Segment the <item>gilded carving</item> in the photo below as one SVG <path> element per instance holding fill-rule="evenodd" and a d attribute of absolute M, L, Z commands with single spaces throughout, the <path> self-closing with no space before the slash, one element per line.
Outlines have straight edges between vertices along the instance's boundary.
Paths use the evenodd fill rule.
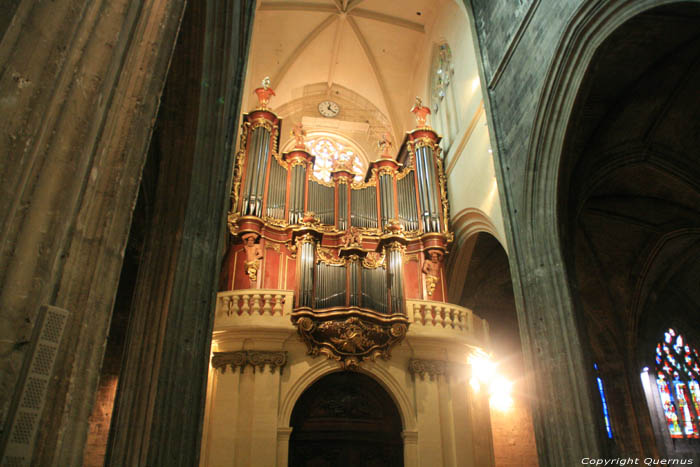
<path fill-rule="evenodd" d="M 389 251 L 398 251 L 402 253 L 400 254 L 404 254 L 406 249 L 405 245 L 404 245 L 397 241 L 395 241 L 389 244 Z"/>
<path fill-rule="evenodd" d="M 449 204 L 447 190 L 447 181 L 444 169 L 443 159 L 440 156 L 441 149 L 438 145 L 436 156 L 438 169 L 441 200 L 443 211 L 443 230 L 445 233 L 449 233 L 448 224 L 450 218 L 449 215 Z M 452 240 L 448 238 L 448 242 Z"/>
<path fill-rule="evenodd" d="M 277 227 L 284 229 L 285 228 L 289 226 L 288 222 L 282 219 L 278 219 L 267 216 L 263 216 L 263 220 L 267 225 Z"/>
<path fill-rule="evenodd" d="M 438 250 L 429 251 L 429 258 L 423 263 L 422 272 L 425 276 L 426 289 L 428 296 L 432 296 L 439 281 L 440 273 L 440 263 L 442 259 L 442 255 Z"/>
<path fill-rule="evenodd" d="M 323 262 L 327 264 L 340 265 L 346 265 L 346 259 L 341 257 L 335 256 L 332 249 L 325 248 L 320 246 L 320 243 L 316 248 L 317 258 L 317 262 Z"/>
<path fill-rule="evenodd" d="M 397 180 L 401 180 L 407 176 L 410 173 L 414 172 L 414 169 L 412 168 L 405 168 L 405 169 L 398 172 L 396 176 Z"/>
<path fill-rule="evenodd" d="M 429 108 L 422 105 L 422 100 L 420 97 L 416 96 L 414 105 L 411 110 L 412 113 L 414 113 L 416 119 L 417 127 L 422 128 L 430 128 L 427 124 L 427 116 L 431 114 L 431 112 Z"/>
<path fill-rule="evenodd" d="M 375 312 L 356 308 L 349 308 L 325 314 L 319 314 L 307 309 L 295 310 L 292 315 L 292 320 L 297 326 L 298 332 L 307 345 L 310 354 L 315 356 L 323 354 L 329 358 L 338 361 L 343 368 L 351 369 L 357 368 L 360 363 L 366 360 L 375 360 L 378 356 L 388 360 L 391 347 L 402 340 L 406 335 L 408 324 L 407 318 L 403 315 L 392 315 L 385 317 L 380 317 Z"/>
<path fill-rule="evenodd" d="M 261 82 L 262 87 L 254 89 L 254 93 L 257 95 L 259 102 L 259 109 L 264 110 L 268 109 L 269 102 L 271 98 L 276 95 L 272 88 L 270 88 L 271 81 L 268 75 Z"/>
<path fill-rule="evenodd" d="M 390 153 L 393 147 L 393 143 L 392 143 L 390 135 L 387 133 L 383 133 L 382 138 L 378 141 L 377 145 L 380 152 L 380 158 L 387 159 L 393 159 L 393 157 Z"/>
<path fill-rule="evenodd" d="M 241 372 L 245 367 L 249 365 L 253 367 L 254 372 L 257 368 L 262 372 L 267 365 L 272 373 L 277 369 L 281 372 L 287 361 L 287 352 L 281 351 L 235 351 L 231 352 L 214 352 L 211 363 L 214 369 L 221 369 L 223 374 L 229 366 L 233 372 L 240 368 Z"/>
<path fill-rule="evenodd" d="M 362 234 L 361 230 L 354 226 L 350 226 L 345 233 L 341 238 L 341 243 L 344 247 L 357 246 L 361 246 L 362 242 Z"/>
<path fill-rule="evenodd" d="M 369 269 L 375 269 L 378 267 L 384 267 L 385 257 L 384 253 L 374 252 L 369 252 L 362 262 L 362 266 Z"/>
<path fill-rule="evenodd" d="M 236 236 L 239 230 L 238 222 L 239 218 L 240 217 L 238 213 L 231 211 L 230 213 L 229 211 L 227 218 L 227 223 L 230 234 Z"/>
<path fill-rule="evenodd" d="M 244 265 L 246 273 L 252 283 L 257 283 L 257 274 L 264 254 L 260 244 L 254 242 L 258 239 L 258 235 L 254 233 L 249 233 L 242 236 L 244 244 L 244 248 L 246 255 L 246 260 Z"/>
<path fill-rule="evenodd" d="M 319 219 L 315 217 L 315 213 L 312 211 L 305 211 L 301 219 L 301 224 L 304 225 L 315 225 L 320 224 L 320 220 Z"/>
<path fill-rule="evenodd" d="M 305 131 L 301 122 L 295 124 L 290 134 L 295 140 L 295 144 L 294 149 L 300 149 L 305 150 L 306 147 L 305 144 L 306 131 Z"/>
<path fill-rule="evenodd" d="M 404 228 L 399 219 L 389 219 L 384 229 L 394 234 L 399 234 L 403 233 Z"/>

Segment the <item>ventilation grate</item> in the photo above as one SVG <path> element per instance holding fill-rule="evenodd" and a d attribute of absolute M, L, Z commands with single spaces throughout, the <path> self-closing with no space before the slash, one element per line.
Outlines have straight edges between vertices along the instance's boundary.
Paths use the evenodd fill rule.
<path fill-rule="evenodd" d="M 52 373 L 69 314 L 67 310 L 51 306 L 43 306 L 38 314 L 26 362 L 18 383 L 19 394 L 12 406 L 8 418 L 10 422 L 7 435 L 0 446 L 2 454 L 2 467 L 27 466 L 31 464 L 34 440 L 38 429 L 39 420 L 46 398 L 48 383 Z"/>

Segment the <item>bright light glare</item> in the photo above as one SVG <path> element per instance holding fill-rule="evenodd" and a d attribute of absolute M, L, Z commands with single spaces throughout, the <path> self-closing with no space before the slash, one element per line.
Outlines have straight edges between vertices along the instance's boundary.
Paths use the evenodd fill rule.
<path fill-rule="evenodd" d="M 480 81 L 478 77 L 473 79 L 471 84 L 472 90 L 473 91 L 474 91 L 479 87 L 480 83 Z"/>
<path fill-rule="evenodd" d="M 513 404 L 513 398 L 508 394 L 493 394 L 489 399 L 490 406 L 495 409 L 503 412 L 507 411 L 512 408 Z"/>
<path fill-rule="evenodd" d="M 488 357 L 483 355 L 474 354 L 469 357 L 469 363 L 472 367 L 472 373 L 479 381 L 487 383 L 495 374 L 496 366 Z"/>
<path fill-rule="evenodd" d="M 478 378 L 474 377 L 473 376 L 470 380 L 470 384 L 475 393 L 478 393 L 480 389 L 480 384 Z"/>
<path fill-rule="evenodd" d="M 478 354 L 474 354 L 469 357 L 469 363 L 472 367 L 472 376 L 470 380 L 470 384 L 475 393 L 479 392 L 482 384 L 487 386 L 489 390 L 489 401 L 492 408 L 502 411 L 508 411 L 513 405 L 513 400 L 511 395 L 513 384 L 501 375 L 497 374 L 496 369 L 497 365 L 489 359 L 488 355 Z"/>

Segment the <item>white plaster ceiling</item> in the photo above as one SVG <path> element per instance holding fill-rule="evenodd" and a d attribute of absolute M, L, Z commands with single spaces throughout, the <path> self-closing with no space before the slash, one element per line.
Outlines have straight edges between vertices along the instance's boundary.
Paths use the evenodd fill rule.
<path fill-rule="evenodd" d="M 389 122 L 395 141 L 406 130 L 405 123 L 411 120 L 407 116 L 413 101 L 413 81 L 416 68 L 421 62 L 419 55 L 428 29 L 443 1 L 416 0 L 326 0 L 281 1 L 262 0 L 257 9 L 250 56 L 248 88 L 252 91 L 264 76 L 270 76 L 277 95 L 270 105 L 274 109 L 294 100 L 304 98 L 304 88 L 311 84 L 326 83 L 329 93 L 334 84 L 350 89 L 373 103 Z M 254 105 L 254 97 L 248 92 L 248 107 Z M 316 94 L 308 99 L 320 100 Z"/>

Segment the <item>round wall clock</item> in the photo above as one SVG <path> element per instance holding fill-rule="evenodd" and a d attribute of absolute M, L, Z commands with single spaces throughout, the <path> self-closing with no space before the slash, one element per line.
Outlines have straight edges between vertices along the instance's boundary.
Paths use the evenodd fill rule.
<path fill-rule="evenodd" d="M 339 112 L 340 108 L 338 104 L 330 100 L 326 100 L 319 103 L 318 108 L 319 112 L 322 116 L 331 118 L 336 116 Z"/>

